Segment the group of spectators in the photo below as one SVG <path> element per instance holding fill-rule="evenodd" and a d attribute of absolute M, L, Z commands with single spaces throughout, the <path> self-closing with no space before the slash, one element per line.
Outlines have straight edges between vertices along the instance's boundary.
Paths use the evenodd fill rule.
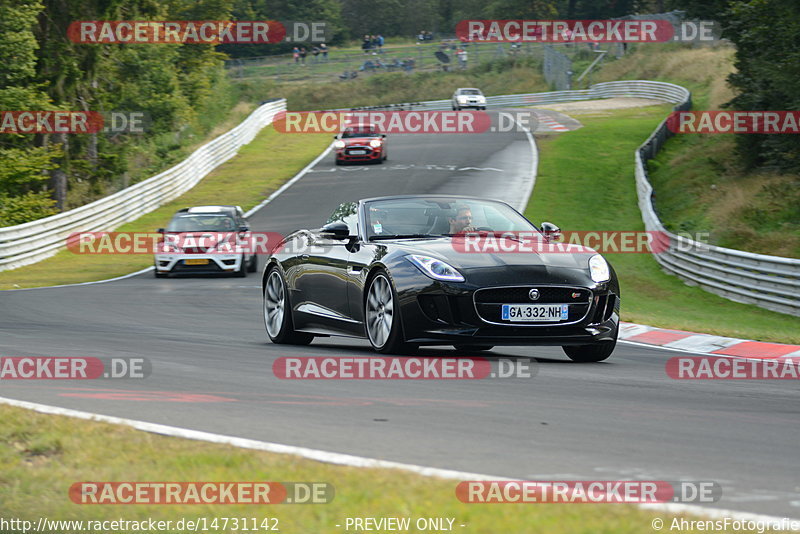
<path fill-rule="evenodd" d="M 426 41 L 432 41 L 434 38 L 433 34 L 429 31 L 421 30 L 417 35 L 417 44 L 420 44 Z"/>
<path fill-rule="evenodd" d="M 384 37 L 380 34 L 375 35 L 364 35 L 361 47 L 365 54 L 369 54 L 371 50 L 374 53 L 382 53 L 382 48 L 384 44 Z"/>
<path fill-rule="evenodd" d="M 314 62 L 327 61 L 328 55 L 328 48 L 325 43 L 321 43 L 319 46 L 315 45 L 311 48 L 311 52 Z M 292 56 L 295 64 L 306 64 L 306 58 L 308 54 L 308 51 L 305 46 L 299 47 L 295 46 L 292 51 Z"/>

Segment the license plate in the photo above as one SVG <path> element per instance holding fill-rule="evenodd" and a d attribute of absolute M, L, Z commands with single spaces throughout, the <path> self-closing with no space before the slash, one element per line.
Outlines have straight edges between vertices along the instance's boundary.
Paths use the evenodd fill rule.
<path fill-rule="evenodd" d="M 209 261 L 208 259 L 187 259 L 183 261 L 185 265 L 206 265 L 210 262 Z"/>
<path fill-rule="evenodd" d="M 514 322 L 564 321 L 568 320 L 568 305 L 556 304 L 550 305 L 506 304 L 502 305 L 501 316 L 503 320 Z"/>
<path fill-rule="evenodd" d="M 367 154 L 367 151 L 365 150 L 351 150 L 349 153 L 349 154 L 354 155 L 363 155 Z"/>

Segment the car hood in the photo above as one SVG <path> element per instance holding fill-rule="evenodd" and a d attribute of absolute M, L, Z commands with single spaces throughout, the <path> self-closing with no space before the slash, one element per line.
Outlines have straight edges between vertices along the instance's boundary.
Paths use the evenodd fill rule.
<path fill-rule="evenodd" d="M 501 270 L 506 273 L 520 269 L 528 274 L 533 269 L 546 272 L 551 269 L 573 269 L 588 270 L 588 259 L 598 252 L 586 247 L 573 247 L 565 251 L 543 252 L 503 252 L 500 248 L 497 253 L 491 251 L 493 247 L 484 245 L 481 252 L 464 251 L 464 239 L 457 237 L 406 239 L 393 241 L 385 240 L 380 243 L 387 245 L 397 253 L 426 255 L 446 261 L 466 274 L 470 272 Z"/>
<path fill-rule="evenodd" d="M 358 138 L 352 138 L 342 139 L 346 146 L 357 145 L 368 145 L 372 141 L 377 139 L 383 143 L 383 138 L 367 137 L 360 137 Z"/>
<path fill-rule="evenodd" d="M 166 232 L 162 240 L 178 246 L 182 248 L 204 248 L 208 249 L 216 247 L 219 244 L 228 241 L 235 241 L 237 236 L 236 231 L 212 231 L 190 232 Z"/>

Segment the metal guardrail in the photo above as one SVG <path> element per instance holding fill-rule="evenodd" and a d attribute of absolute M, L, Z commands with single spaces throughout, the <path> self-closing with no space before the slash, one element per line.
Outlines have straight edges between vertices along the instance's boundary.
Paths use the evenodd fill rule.
<path fill-rule="evenodd" d="M 173 167 L 155 176 L 89 204 L 49 217 L 14 226 L 0 228 L 0 271 L 15 268 L 34 263 L 53 255 L 66 245 L 67 238 L 72 232 L 108 231 L 155 209 L 190 189 L 214 169 L 237 154 L 240 147 L 249 143 L 263 127 L 271 123 L 275 114 L 286 109 L 286 99 L 262 104 L 239 125 L 197 149 L 187 158 Z"/>
<path fill-rule="evenodd" d="M 690 285 L 694 285 L 733 301 L 753 304 L 766 309 L 795 316 L 800 316 L 800 259 L 789 258 L 751 253 L 702 243 L 666 231 L 652 204 L 653 189 L 648 179 L 646 162 L 655 156 L 669 137 L 674 135 L 666 126 L 666 118 L 635 152 L 635 172 L 639 205 L 646 230 L 656 233 L 660 240 L 659 247 L 665 251 L 653 255 L 664 270 L 679 277 Z M 691 98 L 687 89 L 679 88 L 685 92 L 685 98 L 673 109 L 686 110 L 691 109 Z"/>

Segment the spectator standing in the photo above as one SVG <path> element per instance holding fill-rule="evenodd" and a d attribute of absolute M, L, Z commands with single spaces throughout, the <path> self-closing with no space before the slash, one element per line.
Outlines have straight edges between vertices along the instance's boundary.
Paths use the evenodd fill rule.
<path fill-rule="evenodd" d="M 314 45 L 312 48 L 312 52 L 314 63 L 318 63 L 319 61 L 320 48 L 318 46 Z"/>
<path fill-rule="evenodd" d="M 459 63 L 461 69 L 466 69 L 468 56 L 467 51 L 462 47 L 458 49 L 456 54 L 458 59 Z"/>
<path fill-rule="evenodd" d="M 328 48 L 326 44 L 325 43 L 321 43 L 320 48 L 321 54 L 322 52 L 322 57 L 323 61 L 327 61 L 328 53 Z"/>
<path fill-rule="evenodd" d="M 385 41 L 383 36 L 379 33 L 377 36 L 377 40 L 378 52 L 383 54 L 382 50 L 382 46 L 383 47 Z"/>
<path fill-rule="evenodd" d="M 299 63 L 299 58 L 300 56 L 298 47 L 294 47 L 292 51 L 292 53 L 295 64 Z"/>
<path fill-rule="evenodd" d="M 306 64 L 305 62 L 307 54 L 307 51 L 305 47 L 301 47 L 299 52 L 300 58 L 301 63 L 304 65 Z"/>
<path fill-rule="evenodd" d="M 371 44 L 370 37 L 369 35 L 365 35 L 363 39 L 362 45 L 362 49 L 366 55 L 369 51 Z"/>

